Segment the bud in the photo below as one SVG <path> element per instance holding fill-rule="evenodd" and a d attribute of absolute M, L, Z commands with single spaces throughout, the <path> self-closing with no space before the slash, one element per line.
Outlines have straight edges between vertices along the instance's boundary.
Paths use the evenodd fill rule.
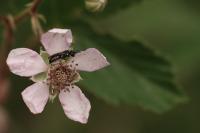
<path fill-rule="evenodd" d="M 94 12 L 102 11 L 105 7 L 107 3 L 107 0 L 85 0 L 86 7 L 89 11 Z"/>

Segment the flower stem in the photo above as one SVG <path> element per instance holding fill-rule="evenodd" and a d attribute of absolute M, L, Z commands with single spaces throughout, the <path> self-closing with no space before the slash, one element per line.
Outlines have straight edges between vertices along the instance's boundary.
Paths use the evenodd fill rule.
<path fill-rule="evenodd" d="M 30 16 L 38 11 L 37 10 L 37 9 L 42 1 L 43 0 L 34 0 L 29 8 L 27 8 L 22 11 L 14 17 L 14 21 L 16 25 L 18 23 L 28 16 Z"/>

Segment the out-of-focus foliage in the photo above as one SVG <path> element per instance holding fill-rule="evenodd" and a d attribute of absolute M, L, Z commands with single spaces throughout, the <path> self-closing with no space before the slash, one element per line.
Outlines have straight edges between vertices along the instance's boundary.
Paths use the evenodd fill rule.
<path fill-rule="evenodd" d="M 138 104 L 142 106 L 147 109 L 150 109 L 156 112 L 163 112 L 169 109 L 176 103 L 178 103 L 184 100 L 184 96 L 174 83 L 174 76 L 172 72 L 172 68 L 170 63 L 148 46 L 136 41 L 127 42 L 121 41 L 108 35 L 101 36 L 97 34 L 91 30 L 85 25 L 83 25 L 82 31 L 78 30 L 75 30 L 77 41 L 76 43 L 85 48 L 90 47 L 95 47 L 103 51 L 106 56 L 109 60 L 111 64 L 110 68 L 101 71 L 94 74 L 90 74 L 86 73 L 83 77 L 88 80 L 82 82 L 86 87 L 90 91 L 108 101 L 117 104 L 121 103 L 134 104 Z"/>
<path fill-rule="evenodd" d="M 122 10 L 132 6 L 136 4 L 137 4 L 143 0 L 108 0 L 106 8 L 99 14 L 96 14 L 97 18 L 99 15 L 100 17 L 108 15 L 113 15 L 113 14 L 118 12 Z"/>
<path fill-rule="evenodd" d="M 83 80 L 80 84 L 84 91 L 88 91 L 88 95 L 92 104 L 92 111 L 88 125 L 84 126 L 78 124 L 67 120 L 64 115 L 62 109 L 57 101 L 53 104 L 49 104 L 43 113 L 37 116 L 33 116 L 29 113 L 20 96 L 20 92 L 27 86 L 31 84 L 26 79 L 12 75 L 11 93 L 8 102 L 6 106 L 10 115 L 11 123 L 11 132 L 16 133 L 26 133 L 27 131 L 31 133 L 42 133 L 46 132 L 51 133 L 58 132 L 62 133 L 66 132 L 109 133 L 113 132 L 118 133 L 124 132 L 129 133 L 170 133 L 199 133 L 200 130 L 199 125 L 200 113 L 199 102 L 199 74 L 200 30 L 200 17 L 199 2 L 184 0 L 120 0 L 110 0 L 104 12 L 95 14 L 89 13 L 84 9 L 84 0 L 44 0 L 40 7 L 40 12 L 46 17 L 47 23 L 43 23 L 44 30 L 47 30 L 53 27 L 66 28 L 71 28 L 74 35 L 74 48 L 81 50 L 90 47 L 95 47 L 100 49 L 105 55 L 111 63 L 110 67 L 94 73 L 82 73 Z M 41 45 L 35 38 L 31 30 L 30 19 L 26 19 L 17 28 L 15 34 L 16 39 L 13 47 L 33 46 L 36 42 L 38 53 Z M 0 6 L 0 14 L 16 13 L 23 9 L 25 4 L 32 2 L 27 0 L 2 0 Z M 127 105 L 140 105 L 146 109 L 150 109 L 156 112 L 162 112 L 174 107 L 175 104 L 185 101 L 185 96 L 174 83 L 178 80 L 188 93 L 191 99 L 190 104 L 182 105 L 170 111 L 162 116 L 153 114 L 134 107 L 127 107 Z M 126 103 L 126 105 L 121 105 L 113 108 L 111 104 Z M 98 99 L 98 97 L 109 103 L 108 105 Z M 172 63 L 165 59 L 163 55 L 167 56 Z M 88 24 L 83 24 L 83 19 L 87 20 Z M 173 71 L 178 75 L 176 81 Z M 156 53 L 160 50 L 159 54 Z"/>
<path fill-rule="evenodd" d="M 200 3 L 195 1 L 179 0 L 155 0 L 149 1 L 145 0 L 140 3 L 135 8 L 135 6 L 117 14 L 113 17 L 108 17 L 105 19 L 99 19 L 93 23 L 95 30 L 101 33 L 108 33 L 119 38 L 123 40 L 131 40 L 135 39 L 144 40 L 151 43 L 151 45 L 158 47 L 166 53 L 171 53 L 167 56 L 172 57 L 171 59 L 174 63 L 178 63 L 185 64 L 181 68 L 188 66 L 196 66 L 196 64 L 199 59 L 198 53 L 200 46 L 198 43 L 200 42 L 199 35 L 200 28 L 199 24 L 200 20 L 199 16 L 199 12 L 197 8 Z M 188 63 L 185 65 L 186 59 Z"/>

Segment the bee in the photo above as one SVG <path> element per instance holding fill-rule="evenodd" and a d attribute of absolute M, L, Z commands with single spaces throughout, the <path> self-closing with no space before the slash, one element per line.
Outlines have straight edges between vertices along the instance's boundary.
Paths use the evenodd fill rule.
<path fill-rule="evenodd" d="M 77 51 L 71 50 L 68 50 L 61 52 L 53 55 L 49 57 L 49 63 L 52 63 L 60 59 L 65 59 L 67 57 L 74 57 L 76 53 L 79 53 Z"/>

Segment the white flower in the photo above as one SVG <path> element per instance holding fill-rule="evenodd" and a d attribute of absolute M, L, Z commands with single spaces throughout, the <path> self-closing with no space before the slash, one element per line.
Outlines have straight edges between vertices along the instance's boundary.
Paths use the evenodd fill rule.
<path fill-rule="evenodd" d="M 39 54 L 34 51 L 30 49 L 24 48 L 18 48 L 12 50 L 9 54 L 7 59 L 7 63 L 12 73 L 20 76 L 29 77 L 36 83 L 26 88 L 21 94 L 25 103 L 32 113 L 37 114 L 42 112 L 49 98 L 58 94 L 62 106 L 67 117 L 75 121 L 83 123 L 87 123 L 91 106 L 89 101 L 82 92 L 79 87 L 74 84 L 80 79 L 78 71 L 85 71 L 90 72 L 95 71 L 109 65 L 108 61 L 106 59 L 98 50 L 94 48 L 90 48 L 84 51 L 78 52 L 73 56 L 66 59 L 59 59 L 53 63 L 47 64 Z M 65 29 L 53 29 L 42 35 L 41 41 L 45 49 L 50 56 L 60 53 L 64 51 L 69 50 L 72 42 L 72 35 L 71 30 Z M 44 80 L 34 80 L 34 77 L 39 75 L 42 73 L 46 73 L 48 78 L 41 78 Z"/>

